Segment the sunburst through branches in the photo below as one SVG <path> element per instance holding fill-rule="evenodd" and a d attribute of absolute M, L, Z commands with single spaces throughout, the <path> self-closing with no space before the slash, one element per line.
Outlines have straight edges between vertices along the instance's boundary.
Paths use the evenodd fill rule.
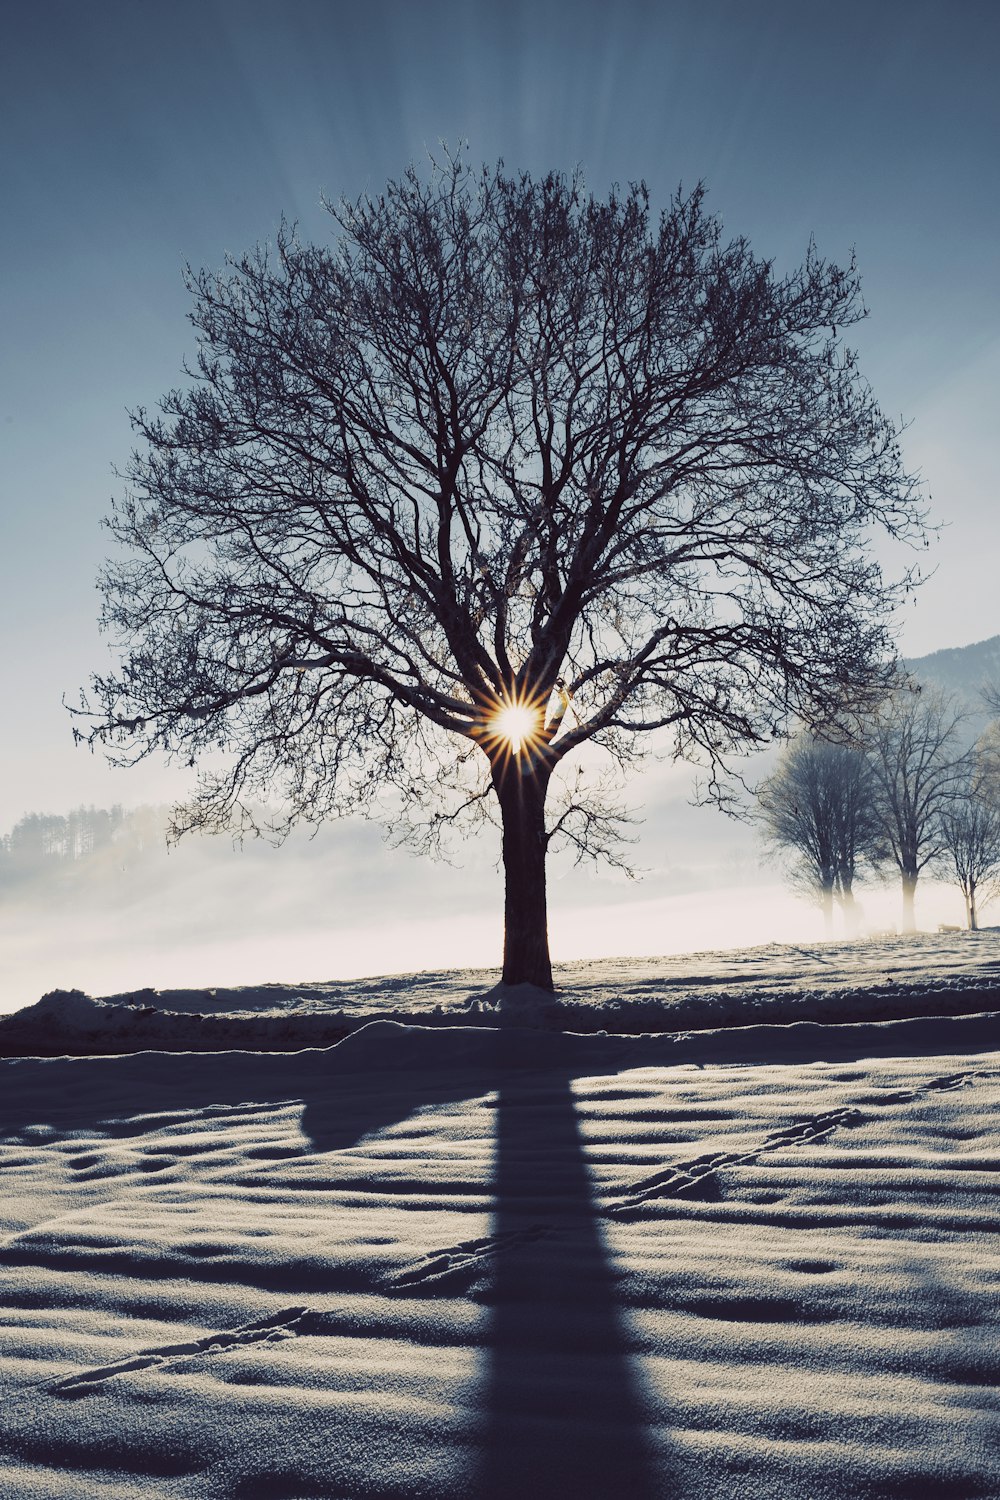
<path fill-rule="evenodd" d="M 543 717 L 540 706 L 524 698 L 514 698 L 501 703 L 489 719 L 489 737 L 491 744 L 510 756 L 517 757 L 525 751 L 529 751 L 539 743 L 543 724 Z"/>

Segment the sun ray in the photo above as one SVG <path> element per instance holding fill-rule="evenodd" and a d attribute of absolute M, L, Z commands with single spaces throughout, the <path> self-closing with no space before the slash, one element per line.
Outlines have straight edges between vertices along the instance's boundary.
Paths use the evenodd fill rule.
<path fill-rule="evenodd" d="M 518 758 L 538 747 L 544 738 L 545 709 L 541 702 L 522 694 L 518 694 L 499 700 L 487 720 L 486 746 L 494 753 L 498 752 L 508 759 Z"/>
<path fill-rule="evenodd" d="M 511 703 L 503 708 L 494 720 L 494 727 L 499 736 L 508 743 L 512 754 L 519 754 L 524 744 L 536 736 L 538 729 L 538 714 L 522 703 Z"/>

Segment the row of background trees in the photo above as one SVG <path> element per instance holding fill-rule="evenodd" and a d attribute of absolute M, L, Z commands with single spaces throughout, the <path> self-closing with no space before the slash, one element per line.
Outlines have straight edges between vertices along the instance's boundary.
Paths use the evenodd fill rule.
<path fill-rule="evenodd" d="M 168 809 L 146 806 L 126 809 L 117 804 L 109 808 L 81 805 L 64 814 L 28 811 L 0 839 L 0 887 L 62 874 L 87 876 L 110 862 L 132 869 L 139 858 L 163 850 Z"/>
<path fill-rule="evenodd" d="M 118 804 L 109 809 L 86 806 L 77 807 L 66 814 L 28 812 L 5 834 L 0 837 L 0 871 L 45 864 L 80 860 L 112 844 L 119 835 L 127 817 Z"/>
<path fill-rule="evenodd" d="M 915 931 L 915 894 L 920 875 L 926 871 L 954 879 L 963 892 L 968 928 L 977 931 L 979 908 L 1000 891 L 1000 723 L 993 723 L 971 747 L 965 742 L 969 715 L 959 708 L 954 696 L 909 680 L 898 687 L 869 718 L 857 721 L 848 735 L 802 731 L 789 740 L 774 772 L 757 788 L 757 810 L 771 851 L 794 857 L 788 873 L 794 887 L 819 903 L 830 930 L 835 906 L 840 906 L 848 933 L 856 933 L 860 922 L 854 883 L 865 874 L 880 877 L 894 868 L 901 880 L 903 931 Z M 984 693 L 989 711 L 1000 715 L 1000 689 Z"/>

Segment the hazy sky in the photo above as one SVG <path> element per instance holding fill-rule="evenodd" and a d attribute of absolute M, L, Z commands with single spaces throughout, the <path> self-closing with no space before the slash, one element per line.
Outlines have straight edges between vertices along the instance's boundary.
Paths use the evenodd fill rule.
<path fill-rule="evenodd" d="M 171 795 L 160 771 L 113 777 L 73 745 L 60 695 L 74 695 L 107 650 L 97 636 L 94 579 L 106 542 L 98 524 L 116 487 L 110 468 L 131 446 L 125 407 L 151 403 L 180 378 L 181 358 L 194 347 L 180 271 L 184 261 L 211 266 L 271 234 L 280 215 L 298 219 L 307 236 L 327 233 L 318 198 L 373 190 L 444 141 L 468 140 L 471 157 L 539 171 L 582 165 L 592 189 L 643 177 L 661 206 L 674 186 L 704 179 L 724 226 L 785 267 L 800 260 L 811 232 L 825 256 L 844 259 L 855 247 L 871 316 L 853 341 L 883 407 L 912 421 L 904 452 L 925 474 L 935 516 L 948 524 L 931 558 L 939 570 L 902 622 L 901 646 L 911 656 L 997 634 L 997 504 L 993 479 L 1000 341 L 998 146 L 1000 9 L 993 0 L 853 0 L 828 6 L 815 0 L 626 0 L 612 5 L 581 0 L 350 0 L 173 0 L 168 4 L 40 0 L 4 7 L 0 145 L 3 329 L 0 351 L 0 626 L 3 632 L 0 828 L 28 809 Z"/>

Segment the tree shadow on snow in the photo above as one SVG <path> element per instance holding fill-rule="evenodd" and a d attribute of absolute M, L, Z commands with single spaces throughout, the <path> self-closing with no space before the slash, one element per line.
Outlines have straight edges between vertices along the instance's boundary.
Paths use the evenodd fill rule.
<path fill-rule="evenodd" d="M 597 1219 L 569 1075 L 548 1074 L 534 1079 L 505 1078 L 500 1083 L 497 1121 L 493 1219 L 494 1273 L 485 1297 L 492 1310 L 486 1407 L 483 1417 L 479 1473 L 472 1494 L 483 1498 L 572 1495 L 580 1500 L 625 1495 L 640 1500 L 668 1493 L 654 1481 L 641 1403 L 630 1366 L 614 1276 Z"/>
<path fill-rule="evenodd" d="M 475 1043 L 475 1072 L 381 1074 L 364 1097 L 312 1099 L 307 1106 L 302 1125 L 319 1151 L 353 1143 L 359 1135 L 407 1118 L 416 1108 L 471 1097 L 477 1088 L 496 1089 L 492 1222 L 488 1237 L 466 1248 L 480 1298 L 491 1310 L 485 1353 L 488 1367 L 478 1434 L 478 1469 L 468 1492 L 471 1500 L 574 1496 L 574 1500 L 600 1500 L 621 1494 L 637 1500 L 668 1496 L 662 1474 L 655 1477 L 639 1392 L 630 1364 L 615 1275 L 601 1232 L 572 1091 L 573 1067 L 572 1039 L 539 1036 L 537 1065 L 524 1065 L 533 1050 L 522 1037 L 501 1030 L 479 1033 Z M 454 1282 L 444 1281 L 442 1295 L 455 1296 Z"/>
<path fill-rule="evenodd" d="M 590 1500 L 621 1494 L 641 1500 L 671 1493 L 654 1474 L 640 1399 L 630 1365 L 615 1276 L 598 1222 L 572 1090 L 573 1073 L 583 1071 L 559 1041 L 539 1039 L 538 1056 L 525 1065 L 525 1043 L 500 1031 L 478 1033 L 474 1058 L 453 1067 L 349 1068 L 349 1054 L 302 1053 L 296 1058 L 252 1059 L 230 1072 L 218 1059 L 189 1057 L 154 1080 L 140 1058 L 100 1059 L 88 1064 L 100 1086 L 76 1095 L 80 1064 L 46 1062 L 43 1111 L 57 1136 L 94 1132 L 111 1138 L 134 1137 L 173 1121 L 177 1109 L 205 1118 L 252 1109 L 303 1101 L 302 1131 L 314 1153 L 343 1150 L 426 1107 L 473 1097 L 478 1090 L 496 1090 L 492 1225 L 484 1242 L 477 1294 L 490 1309 L 482 1408 L 472 1439 L 476 1472 L 466 1491 L 472 1500 L 566 1496 Z M 3 1125 L 19 1134 L 35 1089 L 25 1075 L 26 1093 L 5 1101 Z M 59 1264 L 59 1255 L 26 1243 L 10 1260 Z M 142 1267 L 129 1257 L 119 1266 L 93 1266 L 141 1275 L 176 1274 L 176 1266 Z M 209 1266 L 197 1273 L 214 1280 Z"/>

